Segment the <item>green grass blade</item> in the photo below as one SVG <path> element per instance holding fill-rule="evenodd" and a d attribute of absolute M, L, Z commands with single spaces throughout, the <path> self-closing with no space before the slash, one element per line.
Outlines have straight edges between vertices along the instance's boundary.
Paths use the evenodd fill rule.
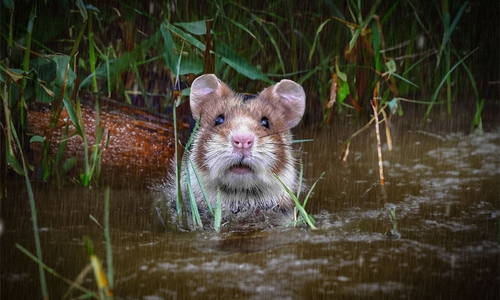
<path fill-rule="evenodd" d="M 462 15 L 468 4 L 467 0 L 461 7 L 459 10 L 452 23 L 446 31 L 443 37 L 443 40 L 439 51 L 438 58 L 440 58 L 450 38 L 452 33 L 460 19 Z M 443 24 L 447 22 L 443 20 Z"/>
<path fill-rule="evenodd" d="M 220 190 L 218 188 L 217 193 L 216 206 L 215 211 L 214 224 L 214 228 L 216 232 L 220 232 L 221 222 L 221 217 L 222 213 L 221 202 Z"/>
<path fill-rule="evenodd" d="M 177 193 L 176 194 L 176 209 L 179 222 L 182 218 L 182 201 L 181 178 L 181 162 L 179 150 L 179 144 L 177 124 L 177 118 L 176 114 L 177 110 L 177 102 L 180 102 L 174 100 L 172 107 L 173 116 L 174 132 L 174 156 L 175 170 L 174 168 L 175 176 L 175 181 Z"/>
<path fill-rule="evenodd" d="M 77 0 L 76 3 L 77 6 L 84 21 L 88 19 L 88 13 L 86 8 L 85 7 L 85 3 L 84 5 L 83 0 Z"/>
<path fill-rule="evenodd" d="M 315 227 L 313 219 L 310 217 L 302 206 L 299 201 L 295 195 L 283 181 L 275 174 L 274 173 L 275 178 L 281 183 L 285 190 L 288 194 L 294 201 L 297 209 L 302 217 L 312 230 L 313 229 L 317 229 L 317 227 Z"/>
<path fill-rule="evenodd" d="M 163 23 L 163 25 L 173 33 L 181 38 L 181 39 L 194 46 L 203 52 L 204 52 L 206 47 L 205 45 L 190 34 L 185 32 L 181 30 L 177 27 L 176 26 L 169 23 L 166 19 Z"/>
<path fill-rule="evenodd" d="M 305 200 L 304 198 L 304 202 L 302 206 L 305 208 L 306 205 L 311 194 L 319 180 L 323 178 L 323 176 L 325 173 L 324 171 L 314 183 L 309 190 L 307 194 Z"/>
<path fill-rule="evenodd" d="M 201 219 L 197 205 L 191 182 L 190 173 L 190 168 L 187 164 L 186 169 L 186 182 L 189 195 L 189 198 L 191 210 L 193 221 L 194 227 L 199 226 L 197 227 L 203 228 L 202 224 Z"/>
<path fill-rule="evenodd" d="M 202 35 L 206 33 L 206 21 L 208 20 L 202 20 L 200 21 L 188 22 L 186 23 L 182 22 L 174 23 L 174 25 L 178 27 L 182 27 L 182 28 L 190 33 L 197 35 Z"/>
<path fill-rule="evenodd" d="M 113 289 L 114 278 L 113 257 L 112 253 L 112 249 L 110 233 L 110 226 L 109 222 L 110 220 L 109 216 L 110 210 L 110 187 L 108 186 L 105 191 L 105 199 L 104 222 L 104 233 L 106 245 L 107 272 L 107 276 L 110 289 Z"/>
<path fill-rule="evenodd" d="M 395 73 L 392 73 L 391 75 L 411 85 L 417 88 L 419 88 L 419 86 L 407 79 Z"/>
<path fill-rule="evenodd" d="M 273 85 L 274 82 L 252 64 L 251 64 L 242 57 L 235 51 L 230 47 L 225 44 L 221 41 L 217 39 L 216 42 L 216 54 L 220 56 L 222 61 L 226 63 L 242 75 L 250 79 L 255 80 L 260 80 Z"/>
<path fill-rule="evenodd" d="M 316 46 L 316 45 L 318 42 L 320 32 L 322 31 L 324 27 L 328 22 L 332 20 L 333 19 L 327 19 L 327 20 L 320 24 L 320 25 L 316 31 L 316 32 L 311 49 L 309 53 L 309 62 L 313 61 L 312 60 L 312 57 L 314 53 Z"/>
<path fill-rule="evenodd" d="M 269 30 L 268 30 L 266 25 L 262 24 L 262 22 L 255 14 L 251 13 L 250 12 L 251 17 L 258 23 L 267 35 L 269 40 L 273 46 L 275 50 L 275 52 L 278 58 L 279 64 L 280 67 L 283 73 L 286 73 L 284 61 L 283 61 L 280 49 L 274 37 Z"/>
<path fill-rule="evenodd" d="M 472 51 L 464 57 L 451 68 L 446 74 L 443 78 L 432 96 L 427 110 L 424 116 L 424 120 L 427 119 L 428 115 L 429 115 L 431 110 L 437 99 L 437 97 L 441 88 L 446 81 L 448 77 L 455 69 L 457 67 L 467 58 L 478 49 L 476 47 L 476 49 Z"/>
<path fill-rule="evenodd" d="M 21 155 L 21 159 L 26 186 L 28 195 L 31 214 L 35 243 L 36 253 L 38 261 L 39 272 L 41 289 L 42 289 L 42 295 L 44 299 L 49 299 L 47 287 L 43 265 L 41 244 L 39 235 L 39 231 L 37 218 L 36 207 L 32 188 L 28 174 L 28 169 L 26 163 L 24 159 L 24 155 Z M 13 125 L 12 120 L 13 119 L 9 119 L 10 127 L 12 131 L 13 136 L 18 149 L 22 152 L 22 147 L 15 131 L 14 123 Z"/>
<path fill-rule="evenodd" d="M 312 139 L 303 139 L 299 140 L 294 140 L 293 139 L 292 144 L 297 143 L 311 142 L 314 140 Z"/>
<path fill-rule="evenodd" d="M 297 193 L 296 197 L 297 197 L 298 200 L 300 198 L 300 194 L 302 189 L 303 177 L 303 166 L 302 161 L 300 164 L 299 179 Z"/>
<path fill-rule="evenodd" d="M 57 272 L 53 269 L 49 267 L 39 260 L 36 256 L 31 253 L 25 248 L 19 244 L 16 243 L 16 247 L 28 257 L 34 261 L 39 264 L 42 264 L 43 268 L 50 274 L 62 280 L 71 286 L 83 292 L 93 296 L 94 298 L 98 299 L 94 292 L 84 287 L 73 281 L 62 276 Z"/>
<path fill-rule="evenodd" d="M 149 98 L 147 91 L 145 87 L 138 68 L 136 63 L 132 63 L 131 67 L 136 77 L 137 82 L 141 91 L 143 97 L 147 108 L 150 109 L 152 108 L 152 104 Z"/>
<path fill-rule="evenodd" d="M 187 142 L 185 147 L 186 149 L 190 149 L 190 148 L 195 136 L 195 133 L 198 129 L 200 125 L 201 119 L 201 117 L 195 124 L 191 134 Z"/>
<path fill-rule="evenodd" d="M 229 21 L 244 31 L 249 35 L 259 44 L 260 48 L 264 48 L 264 47 L 259 38 L 256 37 L 247 27 L 240 23 L 235 20 L 234 20 L 230 18 L 225 18 Z"/>
<path fill-rule="evenodd" d="M 90 69 L 92 77 L 92 81 L 93 89 L 94 93 L 98 93 L 97 78 L 95 74 L 96 66 L 95 46 L 94 43 L 93 21 L 93 14 L 92 10 L 88 16 L 88 31 L 89 53 L 89 57 Z"/>
<path fill-rule="evenodd" d="M 210 202 L 207 194 L 202 181 L 191 159 L 188 159 L 189 163 L 191 166 L 195 175 L 199 186 L 201 190 L 204 197 L 206 203 L 211 214 L 214 215 L 214 211 L 212 206 Z"/>

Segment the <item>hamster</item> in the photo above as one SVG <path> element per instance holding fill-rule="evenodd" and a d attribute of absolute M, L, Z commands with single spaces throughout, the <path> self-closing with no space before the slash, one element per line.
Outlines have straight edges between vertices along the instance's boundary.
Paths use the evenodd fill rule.
<path fill-rule="evenodd" d="M 190 95 L 190 105 L 193 118 L 200 124 L 194 133 L 191 146 L 184 155 L 181 174 L 181 189 L 185 207 L 189 210 L 189 195 L 186 178 L 189 174 L 194 196 L 205 226 L 210 227 L 214 217 L 210 214 L 195 172 L 194 166 L 212 207 L 216 206 L 217 193 L 220 191 L 223 224 L 230 227 L 232 222 L 244 226 L 248 225 L 253 226 L 257 223 L 262 227 L 282 225 L 293 220 L 294 202 L 274 175 L 279 178 L 296 194 L 298 187 L 298 174 L 291 147 L 292 137 L 290 130 L 299 123 L 304 113 L 306 96 L 302 86 L 290 80 L 284 80 L 263 90 L 260 94 L 253 96 L 233 92 L 228 86 L 212 74 L 199 76 L 192 84 Z"/>

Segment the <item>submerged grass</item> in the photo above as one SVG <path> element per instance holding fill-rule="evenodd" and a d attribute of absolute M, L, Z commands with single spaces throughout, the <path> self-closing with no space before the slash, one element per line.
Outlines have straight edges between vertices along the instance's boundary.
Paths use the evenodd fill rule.
<path fill-rule="evenodd" d="M 389 207 L 389 214 L 392 225 L 392 228 L 389 233 L 387 233 L 388 236 L 394 238 L 398 239 L 401 238 L 401 234 L 399 231 L 398 223 L 396 215 L 396 209 L 395 207 L 391 205 L 391 207 Z"/>
<path fill-rule="evenodd" d="M 75 288 L 85 293 L 86 298 L 91 297 L 95 297 L 93 298 L 98 299 L 99 298 L 94 295 L 94 292 L 86 288 L 79 284 L 77 280 L 71 280 L 67 278 L 66 278 L 53 269 L 49 267 L 39 260 L 36 256 L 31 253 L 25 248 L 18 244 L 16 244 L 16 247 L 28 257 L 34 261 L 38 264 L 41 264 L 45 271 L 50 274 L 60 279 L 66 283 L 70 286 L 70 290 L 74 288 Z M 47 299 L 49 298 L 45 298 L 43 299 Z"/>
<path fill-rule="evenodd" d="M 388 106 L 402 114 L 401 100 L 428 105 L 424 118 L 428 117 L 434 105 L 440 103 L 444 89 L 447 113 L 452 113 L 452 82 L 461 87 L 472 86 L 477 99 L 471 128 L 482 132 L 482 114 L 485 101 L 480 95 L 476 83 L 488 79 L 485 74 L 472 72 L 466 61 L 476 50 L 468 51 L 476 40 L 465 35 L 462 40 L 471 40 L 459 49 L 452 43 L 452 37 L 463 33 L 468 26 L 458 26 L 463 18 L 478 6 L 467 2 L 427 2 L 397 1 L 389 4 L 376 0 L 363 18 L 362 1 L 348 0 L 340 4 L 307 2 L 307 11 L 298 1 L 254 2 L 245 6 L 232 0 L 211 2 L 202 10 L 183 11 L 176 3 L 158 2 L 158 10 L 165 12 L 163 20 L 159 20 L 139 6 L 133 8 L 121 2 L 111 5 L 102 3 L 95 7 L 77 0 L 78 11 L 66 4 L 56 11 L 47 3 L 37 2 L 24 16 L 17 12 L 16 1 L 3 1 L 2 16 L 7 16 L 8 34 L 1 36 L 7 43 L 0 43 L 0 52 L 8 54 L 0 60 L 0 82 L 4 120 L 1 125 L 3 132 L 6 165 L 24 177 L 28 193 L 43 297 L 48 298 L 38 229 L 34 196 L 28 174 L 31 167 L 26 160 L 25 131 L 27 127 L 26 110 L 35 104 L 52 104 L 52 129 L 64 106 L 84 143 L 84 169 L 80 176 L 80 183 L 86 186 L 99 176 L 102 151 L 98 147 L 105 138 L 97 117 L 97 139 L 94 145 L 89 144 L 82 117 L 78 92 L 84 88 L 97 93 L 113 94 L 129 103 L 133 102 L 128 92 L 132 89 L 125 80 L 127 73 L 132 74 L 147 106 L 153 108 L 147 83 L 150 78 L 161 78 L 167 88 L 162 96 L 168 101 L 158 109 L 164 109 L 172 103 L 174 118 L 177 199 L 176 206 L 179 219 L 184 216 L 181 187 L 181 157 L 177 135 L 176 112 L 181 99 L 175 95 L 180 89 L 180 81 L 202 72 L 207 52 L 215 57 L 213 72 L 223 75 L 223 79 L 234 84 L 271 84 L 275 78 L 292 77 L 309 91 L 317 91 L 323 120 L 327 123 L 333 110 L 333 96 L 328 97 L 328 91 L 336 92 L 337 113 L 363 110 L 363 92 L 379 82 L 385 84 L 388 92 L 381 98 L 380 109 L 386 122 L 389 118 L 384 111 Z M 45 143 L 44 181 L 54 174 L 58 178 L 76 165 L 76 156 L 63 163 L 63 154 L 68 133 L 67 125 L 55 159 L 51 160 L 47 151 L 51 136 L 35 137 L 32 141 Z M 418 28 L 422 29 L 429 42 L 418 54 L 417 39 L 411 38 L 403 58 L 390 57 L 387 46 L 404 44 L 407 35 L 402 28 L 413 28 L 411 36 L 419 36 Z M 304 210 L 316 180 L 303 202 L 299 203 L 301 187 L 292 197 L 303 220 L 313 229 L 314 221 Z M 206 200 L 210 211 L 215 217 L 215 230 L 220 230 L 221 206 L 219 194 L 215 208 Z M 408 13 L 415 17 L 402 19 L 410 26 L 387 26 L 386 21 Z M 56 26 L 60 19 L 56 14 L 73 15 L 76 10 L 83 18 L 67 18 L 65 26 Z M 163 56 L 165 63 L 159 66 L 160 72 L 150 72 L 148 62 L 154 61 Z M 407 100 L 400 96 L 403 90 L 407 94 L 422 93 L 422 100 Z M 112 261 L 108 228 L 106 224 L 107 260 Z M 137 24 L 145 21 L 147 30 L 136 38 Z M 372 118 L 367 126 L 352 135 L 344 145 L 345 150 L 353 138 L 372 123 Z M 212 30 L 208 29 L 204 17 L 213 15 Z M 457 73 L 459 65 L 467 74 L 465 81 Z M 113 274 L 108 265 L 109 286 L 113 284 Z M 492 32 L 487 28 L 481 28 L 481 37 Z M 49 33 L 36 29 L 44 26 L 53 30 Z M 6 186 L 7 176 L 2 176 L 0 186 Z M 175 93 L 172 88 L 173 76 L 177 83 Z M 348 22 L 344 14 L 352 16 L 353 22 Z M 197 224 L 201 216 L 193 216 Z M 368 77 L 357 76 L 365 71 Z M 211 38 L 206 38 L 206 32 L 212 33 Z M 435 76 L 415 76 L 428 73 Z M 62 167 L 64 173 L 53 170 Z M 183 20 L 196 20 L 187 24 Z M 343 58 L 337 53 L 347 53 Z M 390 216 L 395 221 L 395 211 Z M 2 189 L 1 197 L 7 196 Z M 474 66 L 477 71 L 483 66 Z"/>
<path fill-rule="evenodd" d="M 49 298 L 45 276 L 43 260 L 42 259 L 42 252 L 40 240 L 36 209 L 35 201 L 33 192 L 29 177 L 28 176 L 28 169 L 25 161 L 24 156 L 21 155 L 21 160 L 23 175 L 25 179 L 26 186 L 28 194 L 31 216 L 32 223 L 35 242 L 36 254 L 39 270 L 40 283 L 42 291 L 42 296 L 45 300 Z M 14 139 L 18 149 L 22 150 L 18 137 L 11 120 L 10 120 L 10 128 L 12 129 L 12 136 Z M 11 133 L 7 133 L 9 136 Z"/>
<path fill-rule="evenodd" d="M 97 299 L 113 299 L 113 295 L 112 291 L 114 279 L 113 259 L 111 242 L 109 221 L 110 203 L 110 189 L 108 186 L 105 191 L 104 226 L 104 235 L 106 247 L 107 268 L 107 272 L 104 271 L 100 260 L 95 253 L 94 249 L 91 242 L 87 236 L 83 238 L 85 244 L 90 258 L 90 265 L 85 267 L 75 280 L 71 280 L 64 277 L 54 270 L 43 263 L 40 255 L 35 256 L 22 246 L 16 243 L 16 247 L 28 257 L 38 263 L 39 267 L 68 284 L 69 288 L 63 299 L 66 299 L 76 288 L 85 294 L 78 297 L 82 299 L 91 297 Z M 97 293 L 90 290 L 84 287 L 80 284 L 91 269 L 93 271 L 98 289 Z M 44 299 L 49 299 L 47 289 L 45 282 L 45 276 L 43 279 L 42 292 Z M 90 218 L 97 224 L 102 227 L 100 223 L 90 214 Z M 34 221 L 36 221 L 36 212 Z"/>
<path fill-rule="evenodd" d="M 305 207 L 309 199 L 311 194 L 315 187 L 317 183 L 322 177 L 324 175 L 324 171 L 320 176 L 314 183 L 311 187 L 302 204 L 298 199 L 299 191 L 296 196 L 293 191 L 275 174 L 275 178 L 281 183 L 287 194 L 291 197 L 295 204 L 295 208 L 299 213 L 302 218 L 301 220 L 295 217 L 296 221 L 293 223 L 296 224 L 299 222 L 304 222 L 312 229 L 317 229 L 314 218 L 306 212 Z"/>
<path fill-rule="evenodd" d="M 190 208 L 192 215 L 192 220 L 195 227 L 203 228 L 203 225 L 201 219 L 193 190 L 193 187 L 191 182 L 190 167 L 191 166 L 186 165 L 186 186 L 188 191 Z"/>
<path fill-rule="evenodd" d="M 216 232 L 220 232 L 222 215 L 221 198 L 220 194 L 220 190 L 218 188 L 217 193 L 217 195 L 215 211 L 214 220 L 214 228 Z"/>
<path fill-rule="evenodd" d="M 84 241 L 87 248 L 91 263 L 92 269 L 94 273 L 96 284 L 98 288 L 98 293 L 99 299 L 113 299 L 113 294 L 110 287 L 107 276 L 103 270 L 101 263 L 99 259 L 95 254 L 93 246 L 91 242 L 88 238 L 84 238 Z"/>

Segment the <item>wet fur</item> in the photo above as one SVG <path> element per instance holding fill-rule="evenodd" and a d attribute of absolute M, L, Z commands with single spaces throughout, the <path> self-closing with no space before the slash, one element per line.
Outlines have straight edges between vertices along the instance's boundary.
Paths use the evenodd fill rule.
<path fill-rule="evenodd" d="M 276 225 L 292 221 L 294 203 L 274 175 L 275 174 L 293 191 L 297 191 L 297 179 L 296 162 L 292 154 L 290 129 L 298 123 L 303 114 L 305 98 L 301 87 L 290 81 L 283 81 L 265 90 L 255 97 L 235 93 L 213 75 L 205 75 L 193 83 L 190 102 L 193 116 L 200 124 L 194 135 L 192 146 L 184 156 L 181 177 L 181 188 L 185 206 L 189 208 L 186 175 L 186 168 L 189 167 L 190 179 L 198 207 L 204 223 L 213 224 L 194 170 L 190 167 L 194 165 L 208 196 L 210 202 L 214 208 L 216 204 L 217 191 L 220 189 L 223 220 L 227 222 L 238 220 L 245 222 L 261 222 Z M 232 149 L 231 139 L 234 134 L 243 132 L 255 135 L 255 142 L 246 156 Z M 245 165 L 253 171 L 243 175 L 236 175 L 230 171 L 231 167 Z M 269 121 L 269 128 L 261 124 L 264 117 Z M 221 124 L 215 124 L 221 115 L 224 120 Z M 189 159 L 193 164 L 188 163 Z"/>

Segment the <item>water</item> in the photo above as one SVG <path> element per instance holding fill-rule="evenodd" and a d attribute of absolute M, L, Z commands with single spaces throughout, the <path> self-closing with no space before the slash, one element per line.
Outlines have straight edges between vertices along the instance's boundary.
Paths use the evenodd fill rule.
<path fill-rule="evenodd" d="M 151 207 L 155 197 L 146 187 L 131 183 L 115 174 L 111 182 L 111 232 L 115 278 L 113 291 L 117 299 L 500 299 L 500 202 L 500 128 L 497 115 L 485 116 L 485 131 L 484 135 L 469 134 L 466 119 L 458 113 L 454 117 L 438 116 L 434 122 L 422 123 L 419 117 L 409 115 L 393 120 L 394 151 L 389 152 L 384 144 L 384 172 L 387 184 L 383 191 L 378 184 L 378 161 L 372 129 L 353 139 L 346 163 L 339 162 L 342 142 L 360 127 L 347 117 L 336 120 L 331 128 L 320 130 L 304 129 L 296 133 L 297 138 L 314 138 L 314 142 L 301 144 L 300 155 L 304 162 L 305 177 L 309 185 L 325 171 L 306 209 L 315 216 L 320 229 L 315 231 L 304 228 L 278 228 L 245 234 L 205 232 L 182 232 L 162 229 Z M 73 188 L 57 189 L 47 184 L 35 184 L 34 189 L 44 262 L 63 276 L 73 281 L 90 261 L 82 238 L 87 235 L 95 247 L 96 253 L 104 262 L 106 257 L 103 230 L 88 215 L 103 223 L 104 188 Z M 16 242 L 34 253 L 34 242 L 28 202 L 23 182 L 12 181 L 9 188 L 10 197 L 1 201 L 3 232 L 1 239 L 1 299 L 40 299 L 40 291 L 37 265 L 15 247 Z M 67 284 L 47 273 L 50 297 L 57 300 L 69 289 Z M 388 210 L 395 208 L 400 238 L 390 234 L 393 227 Z M 88 272 L 81 284 L 96 291 L 93 275 Z M 138 176 L 149 171 L 145 166 Z M 72 297 L 82 294 L 73 290 Z"/>

